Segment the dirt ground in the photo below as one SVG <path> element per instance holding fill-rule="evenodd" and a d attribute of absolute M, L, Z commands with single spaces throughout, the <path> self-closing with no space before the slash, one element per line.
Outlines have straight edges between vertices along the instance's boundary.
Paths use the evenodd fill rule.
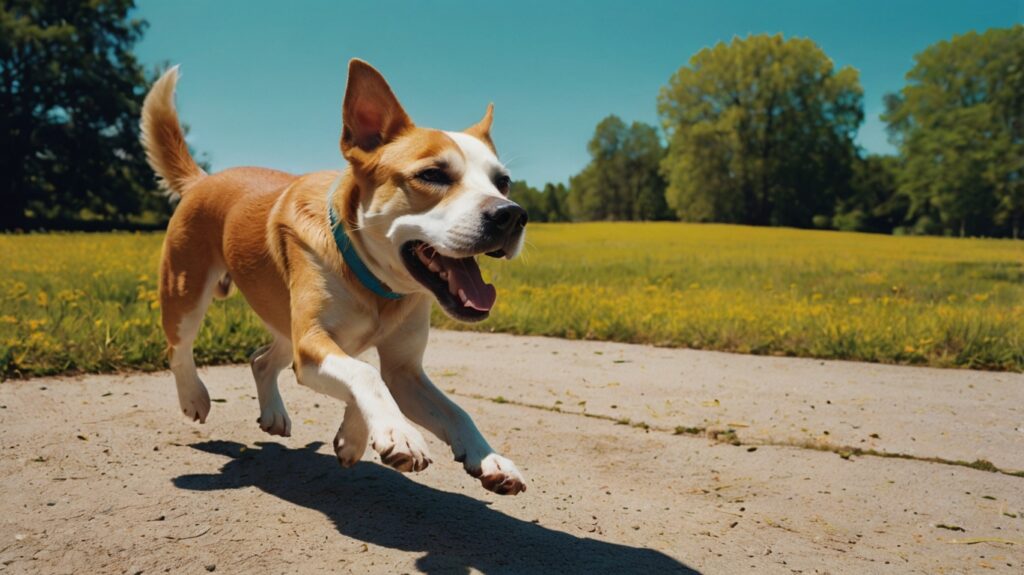
<path fill-rule="evenodd" d="M 356 468 L 341 469 L 329 447 L 344 408 L 283 376 L 282 391 L 294 425 L 292 438 L 269 437 L 258 430 L 255 388 L 246 365 L 201 370 L 215 403 L 205 426 L 181 417 L 169 373 L 38 379 L 0 383 L 0 573 L 709 573 L 1024 573 L 1024 477 L 1012 474 L 1024 469 L 1024 375 L 759 357 L 616 344 L 435 331 L 427 357 L 427 372 L 471 414 L 496 448 L 519 464 L 530 489 L 517 497 L 494 496 L 465 474 L 439 441 L 430 438 L 434 464 L 422 473 L 403 475 L 375 463 L 370 452 Z"/>

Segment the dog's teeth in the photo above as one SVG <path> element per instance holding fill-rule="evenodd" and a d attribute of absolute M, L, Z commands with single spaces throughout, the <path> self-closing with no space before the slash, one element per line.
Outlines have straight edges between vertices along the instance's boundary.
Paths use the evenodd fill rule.
<path fill-rule="evenodd" d="M 432 259 L 427 264 L 429 269 L 434 272 L 442 272 L 444 268 L 437 262 Z"/>
<path fill-rule="evenodd" d="M 458 292 L 458 296 L 463 304 L 465 304 L 468 300 L 468 298 L 464 291 L 465 290 L 459 289 Z"/>
<path fill-rule="evenodd" d="M 448 279 L 449 275 L 447 271 L 440 271 L 439 276 L 442 280 L 447 281 L 448 281 Z"/>

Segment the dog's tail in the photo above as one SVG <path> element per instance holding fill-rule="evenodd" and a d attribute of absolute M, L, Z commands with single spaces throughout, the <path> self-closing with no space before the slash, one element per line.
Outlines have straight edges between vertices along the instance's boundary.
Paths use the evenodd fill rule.
<path fill-rule="evenodd" d="M 192 185 L 207 174 L 197 164 L 189 151 L 174 103 L 174 90 L 179 77 L 178 65 L 168 69 L 153 85 L 145 99 L 142 112 L 141 129 L 141 138 L 148 162 L 159 178 L 159 184 L 173 200 L 180 198 Z"/>

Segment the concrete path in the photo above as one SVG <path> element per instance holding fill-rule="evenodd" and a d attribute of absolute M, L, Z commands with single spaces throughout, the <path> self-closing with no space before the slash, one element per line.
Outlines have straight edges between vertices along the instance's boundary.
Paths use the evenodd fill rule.
<path fill-rule="evenodd" d="M 282 390 L 294 424 L 292 438 L 271 438 L 258 430 L 255 391 L 247 366 L 218 367 L 202 370 L 216 403 L 206 426 L 180 418 L 171 377 L 166 373 L 40 379 L 0 385 L 0 573 L 415 573 L 688 573 L 1019 573 L 1024 571 L 1024 478 L 1011 474 L 1024 469 L 1024 376 L 740 355 L 501 335 L 434 332 L 427 358 L 428 373 L 473 416 L 494 445 L 517 462 L 530 484 L 526 494 L 503 498 L 486 492 L 431 438 L 435 464 L 421 474 L 401 475 L 371 461 L 342 470 L 329 448 L 343 408 L 283 377 Z"/>

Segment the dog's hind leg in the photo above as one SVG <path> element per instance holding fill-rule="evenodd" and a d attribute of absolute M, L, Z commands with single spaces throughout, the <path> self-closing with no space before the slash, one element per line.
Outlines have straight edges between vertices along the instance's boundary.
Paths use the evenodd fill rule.
<path fill-rule="evenodd" d="M 271 344 L 257 350 L 251 357 L 251 367 L 256 382 L 260 413 L 258 421 L 260 428 L 271 435 L 290 436 L 291 422 L 280 394 L 278 386 L 278 377 L 281 371 L 290 365 L 293 359 L 291 342 L 284 338 L 276 336 Z"/>
<path fill-rule="evenodd" d="M 207 309 L 224 271 L 197 256 L 197 250 L 186 250 L 182 243 L 175 243 L 169 230 L 161 266 L 160 295 L 162 325 L 169 344 L 170 368 L 175 378 L 180 406 L 183 413 L 194 421 L 205 422 L 210 410 L 210 398 L 207 390 L 197 373 L 193 355 L 193 343 L 198 333 Z"/>

